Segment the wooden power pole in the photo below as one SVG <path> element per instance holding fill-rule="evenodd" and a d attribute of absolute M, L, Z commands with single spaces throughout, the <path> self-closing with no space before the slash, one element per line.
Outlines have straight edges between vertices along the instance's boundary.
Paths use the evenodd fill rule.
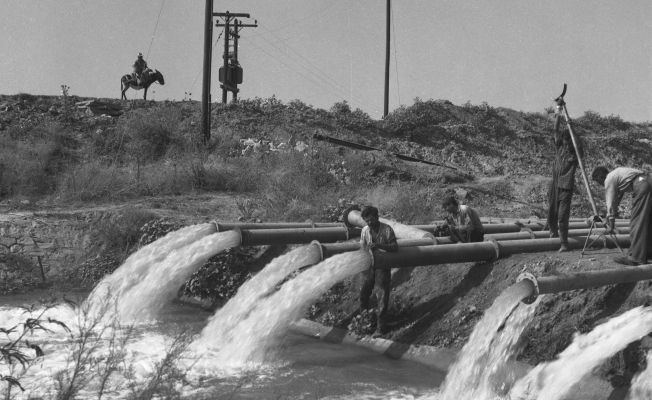
<path fill-rule="evenodd" d="M 386 46 L 385 69 L 385 75 L 384 98 L 384 109 L 383 118 L 388 115 L 389 103 L 389 79 L 390 57 L 390 47 L 391 7 L 391 0 L 387 0 L 386 5 Z"/>
<path fill-rule="evenodd" d="M 234 92 L 234 99 L 238 99 L 235 95 L 238 91 L 237 84 L 242 82 L 242 70 L 237 59 L 237 49 L 235 50 L 233 58 L 229 55 L 229 48 L 230 36 L 234 35 L 235 42 L 237 47 L 238 32 L 241 28 L 248 27 L 257 27 L 257 21 L 253 24 L 243 24 L 237 20 L 233 21 L 235 31 L 231 32 L 230 27 L 233 19 L 240 17 L 249 18 L 249 14 L 243 13 L 213 13 L 213 0 L 206 0 L 205 7 L 204 53 L 203 68 L 202 99 L 202 130 L 203 140 L 205 143 L 209 141 L 211 135 L 210 131 L 211 127 L 211 95 L 210 91 L 211 81 L 212 53 L 213 17 L 219 17 L 225 20 L 223 24 L 217 23 L 216 26 L 225 26 L 224 38 L 225 42 L 224 49 L 224 66 L 220 70 L 220 82 L 224 82 L 221 86 L 223 90 L 223 102 L 226 103 L 227 90 Z"/>
<path fill-rule="evenodd" d="M 245 27 L 257 27 L 257 20 L 252 24 L 244 24 L 236 19 L 240 17 L 248 18 L 251 16 L 247 13 L 231 13 L 228 11 L 225 13 L 213 13 L 213 16 L 222 18 L 223 22 L 215 24 L 218 27 L 224 26 L 224 43 L 223 66 L 220 70 L 220 79 L 222 91 L 222 103 L 227 104 L 227 92 L 232 91 L 234 101 L 237 101 L 238 84 L 242 83 L 242 69 L 237 59 L 237 48 L 240 30 Z M 233 52 L 230 52 L 231 44 L 231 37 L 233 37 Z"/>
<path fill-rule="evenodd" d="M 213 0 L 206 0 L 205 9 L 204 53 L 203 62 L 202 102 L 202 121 L 201 125 L 203 141 L 208 142 L 210 138 L 211 121 L 210 120 L 210 106 L 211 100 L 210 96 L 211 74 L 212 48 L 212 35 L 213 29 L 212 24 Z"/>

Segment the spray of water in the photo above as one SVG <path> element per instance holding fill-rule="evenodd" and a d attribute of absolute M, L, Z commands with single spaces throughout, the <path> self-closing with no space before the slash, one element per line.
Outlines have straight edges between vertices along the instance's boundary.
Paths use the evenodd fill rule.
<path fill-rule="evenodd" d="M 636 376 L 632 381 L 629 393 L 628 400 L 647 400 L 652 399 L 652 351 L 648 351 L 646 358 L 647 364 L 646 369 Z"/>
<path fill-rule="evenodd" d="M 201 368 L 218 369 L 229 367 L 240 367 L 268 362 L 274 359 L 275 354 L 291 322 L 301 317 L 307 307 L 336 283 L 369 267 L 371 259 L 367 252 L 359 251 L 334 256 L 302 273 L 295 278 L 287 282 L 276 292 L 258 300 L 258 306 L 236 323 L 226 335 L 223 329 L 213 333 L 205 329 L 201 336 L 191 348 L 197 349 L 203 347 L 207 356 L 197 365 Z"/>
<path fill-rule="evenodd" d="M 134 253 L 115 271 L 103 279 L 93 290 L 86 301 L 90 308 L 98 313 L 108 296 L 117 299 L 121 298 L 123 294 L 131 290 L 145 279 L 151 272 L 152 267 L 166 258 L 170 252 L 187 246 L 216 231 L 215 225 L 211 223 L 189 226 L 170 233 L 163 237 L 145 246 Z"/>
<path fill-rule="evenodd" d="M 405 225 L 398 222 L 382 218 L 378 219 L 384 223 L 390 226 L 394 231 L 397 238 L 406 239 L 418 239 L 422 238 L 428 234 L 428 232 Z"/>
<path fill-rule="evenodd" d="M 514 285 L 505 290 L 484 313 L 483 317 L 475 327 L 467 343 L 461 351 L 455 364 L 451 367 L 440 392 L 430 398 L 445 400 L 476 399 L 487 399 L 496 398 L 498 392 L 505 392 L 507 388 L 514 379 L 507 362 L 512 359 L 517 342 L 523 330 L 532 318 L 536 305 L 528 306 L 521 304 L 521 300 L 530 294 L 530 289 L 527 283 L 523 282 Z"/>
<path fill-rule="evenodd" d="M 220 341 L 233 342 L 233 328 L 259 305 L 258 299 L 272 291 L 285 277 L 303 266 L 314 264 L 319 260 L 314 260 L 314 255 L 309 246 L 302 246 L 274 259 L 262 270 L 242 285 L 238 290 L 236 295 L 232 298 L 209 319 L 200 337 L 201 339 L 194 342 L 191 348 L 198 350 L 217 345 Z"/>
<path fill-rule="evenodd" d="M 163 306 L 171 299 L 175 297 L 180 286 L 189 278 L 192 273 L 198 269 L 211 257 L 229 248 L 236 246 L 240 243 L 240 234 L 234 231 L 226 231 L 212 234 L 184 247 L 178 248 L 170 252 L 166 258 L 158 263 L 151 263 L 150 267 L 139 282 L 121 295 L 117 300 L 117 311 L 122 320 L 131 321 L 139 319 L 150 319 L 155 317 Z"/>
<path fill-rule="evenodd" d="M 652 308 L 639 307 L 630 310 L 598 326 L 588 333 L 576 336 L 571 344 L 554 361 L 540 364 L 536 367 L 515 385 L 510 394 L 512 399 L 517 400 L 535 399 L 556 400 L 561 399 L 583 377 L 602 362 L 624 348 L 630 343 L 641 338 L 652 330 Z"/>

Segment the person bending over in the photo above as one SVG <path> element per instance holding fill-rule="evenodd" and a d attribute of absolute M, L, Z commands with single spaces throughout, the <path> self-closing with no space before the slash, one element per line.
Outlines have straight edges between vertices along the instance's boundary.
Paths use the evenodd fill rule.
<path fill-rule="evenodd" d="M 620 167 L 614 169 L 610 172 L 605 166 L 599 166 L 592 171 L 592 179 L 605 188 L 605 198 L 607 213 L 606 229 L 608 233 L 615 233 L 615 220 L 618 214 L 618 207 L 625 192 L 632 192 L 632 204 L 630 224 L 630 238 L 631 242 L 628 255 L 615 257 L 614 261 L 620 264 L 633 266 L 647 263 L 648 255 L 652 247 L 652 174 L 634 168 Z"/>

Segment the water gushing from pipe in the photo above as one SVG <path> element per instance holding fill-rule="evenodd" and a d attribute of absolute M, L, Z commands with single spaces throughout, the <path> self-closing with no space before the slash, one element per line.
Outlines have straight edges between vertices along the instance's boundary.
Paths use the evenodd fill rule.
<path fill-rule="evenodd" d="M 98 303 L 99 295 L 110 296 L 115 302 L 115 311 L 123 321 L 130 321 L 154 318 L 160 310 L 170 299 L 174 298 L 180 286 L 198 269 L 211 257 L 231 247 L 237 246 L 240 242 L 239 233 L 232 231 L 211 234 L 189 244 L 181 245 L 166 252 L 165 258 L 161 258 L 149 252 L 149 257 L 143 256 L 133 257 L 137 262 L 133 264 L 126 263 L 118 270 L 116 279 L 109 278 L 98 285 L 108 285 L 102 290 L 95 290 L 89 300 L 91 305 Z M 128 276 L 134 281 L 128 285 L 122 284 Z M 131 277 L 131 266 L 135 266 L 135 276 Z M 119 283 L 116 291 L 112 283 Z M 111 319 L 111 314 L 106 316 Z"/>
<path fill-rule="evenodd" d="M 302 246 L 274 259 L 262 270 L 252 277 L 241 286 L 233 297 L 208 320 L 199 339 L 195 341 L 191 347 L 201 349 L 205 346 L 217 346 L 222 342 L 230 343 L 236 341 L 234 327 L 247 317 L 253 310 L 259 306 L 259 299 L 272 290 L 287 276 L 301 267 L 306 265 L 315 263 L 310 246 Z"/>
<path fill-rule="evenodd" d="M 210 369 L 230 367 L 244 367 L 252 364 L 257 365 L 274 361 L 276 352 L 291 322 L 301 317 L 309 305 L 336 283 L 369 267 L 371 259 L 367 252 L 359 251 L 334 256 L 307 270 L 283 284 L 278 291 L 257 300 L 259 304 L 251 312 L 244 316 L 227 333 L 220 329 L 216 332 L 205 329 L 191 348 L 203 348 L 206 355 L 196 366 L 201 369 Z"/>
<path fill-rule="evenodd" d="M 652 351 L 648 351 L 646 357 L 647 367 L 632 380 L 631 386 L 629 392 L 628 400 L 648 400 L 652 398 Z"/>
<path fill-rule="evenodd" d="M 522 379 L 518 381 L 510 393 L 513 400 L 532 400 L 537 399 L 556 400 L 560 399 L 578 382 L 595 367 L 634 341 L 639 339 L 652 330 L 652 308 L 646 307 L 636 307 L 596 327 L 589 333 L 575 336 L 573 342 L 553 361 L 539 364 Z"/>
<path fill-rule="evenodd" d="M 507 363 L 512 359 L 519 337 L 533 316 L 536 306 L 519 305 L 522 299 L 528 296 L 530 289 L 526 283 L 517 283 L 504 291 L 485 312 L 482 318 L 476 325 L 467 343 L 461 351 L 456 362 L 449 371 L 441 390 L 431 398 L 440 400 L 483 399 L 489 399 L 499 397 L 498 392 L 504 392 L 515 379 L 509 370 Z"/>
<path fill-rule="evenodd" d="M 211 223 L 206 223 L 185 227 L 170 233 L 159 239 L 143 247 L 129 256 L 121 266 L 111 274 L 106 276 L 98 283 L 85 301 L 90 308 L 98 312 L 108 298 L 118 299 L 137 285 L 151 272 L 151 266 L 165 259 L 171 251 L 187 246 L 216 231 L 215 225 Z"/>

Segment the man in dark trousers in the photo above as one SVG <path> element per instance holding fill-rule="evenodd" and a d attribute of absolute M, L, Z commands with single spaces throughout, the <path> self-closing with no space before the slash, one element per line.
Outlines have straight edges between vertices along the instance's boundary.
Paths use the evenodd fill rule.
<path fill-rule="evenodd" d="M 391 285 L 391 270 L 387 269 L 375 269 L 372 265 L 368 270 L 364 272 L 364 280 L 360 294 L 360 306 L 362 310 L 370 308 L 370 298 L 375 285 L 379 289 L 378 298 L 378 310 L 376 331 L 373 336 L 376 337 L 386 333 L 386 319 L 388 310 Z M 398 246 L 395 234 L 392 228 L 388 225 L 379 221 L 378 208 L 369 206 L 362 209 L 361 216 L 367 225 L 362 229 L 360 243 L 362 249 L 373 252 L 381 251 L 394 252 L 398 251 Z"/>
<path fill-rule="evenodd" d="M 451 239 L 456 242 L 466 243 L 471 242 L 482 242 L 484 239 L 484 229 L 478 214 L 474 209 L 466 205 L 460 205 L 455 197 L 451 196 L 444 199 L 442 206 L 448 214 L 445 218 L 445 226 L 449 227 Z"/>
<path fill-rule="evenodd" d="M 616 257 L 614 261 L 620 264 L 633 266 L 647 263 L 649 252 L 652 248 L 652 174 L 633 168 L 619 167 L 609 172 L 605 166 L 595 167 L 591 178 L 605 188 L 605 199 L 607 210 L 607 224 L 606 228 L 608 232 L 615 232 L 615 220 L 618 214 L 618 207 L 625 192 L 632 192 L 632 204 L 630 224 L 630 238 L 631 242 L 628 255 Z"/>
<path fill-rule="evenodd" d="M 561 109 L 558 109 L 555 118 L 553 141 L 555 152 L 553 163 L 552 181 L 549 187 L 548 197 L 549 205 L 547 221 L 550 231 L 550 237 L 559 237 L 561 243 L 559 251 L 561 252 L 568 251 L 568 234 L 571 203 L 574 188 L 575 178 L 575 174 L 578 164 L 577 156 L 568 129 L 560 127 L 562 119 Z M 577 142 L 580 155 L 582 151 L 578 141 Z"/>

